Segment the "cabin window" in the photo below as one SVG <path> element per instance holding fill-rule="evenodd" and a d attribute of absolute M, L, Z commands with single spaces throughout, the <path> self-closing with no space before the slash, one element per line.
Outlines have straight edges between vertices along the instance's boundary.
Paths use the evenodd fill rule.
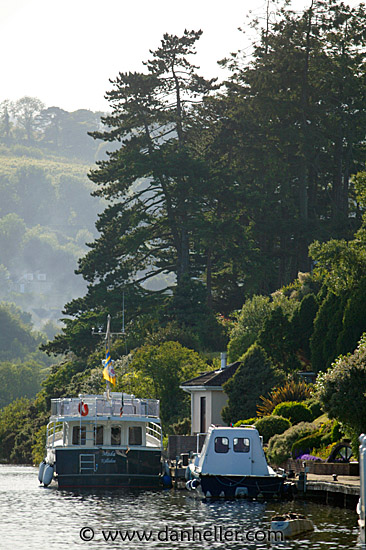
<path fill-rule="evenodd" d="M 216 437 L 215 440 L 215 452 L 218 453 L 227 453 L 229 450 L 229 441 L 227 437 Z"/>
<path fill-rule="evenodd" d="M 234 438 L 233 442 L 233 446 L 234 452 L 246 453 L 249 452 L 250 448 L 250 440 L 247 438 Z"/>
<path fill-rule="evenodd" d="M 142 445 L 142 428 L 140 427 L 129 427 L 129 444 L 132 445 Z"/>
<path fill-rule="evenodd" d="M 86 427 L 75 426 L 73 427 L 72 438 L 72 444 L 75 445 L 85 445 L 86 443 Z"/>
<path fill-rule="evenodd" d="M 111 445 L 117 445 L 117 446 L 121 445 L 121 428 L 119 427 L 112 427 L 111 430 Z"/>
<path fill-rule="evenodd" d="M 94 445 L 103 445 L 103 426 L 94 426 Z"/>

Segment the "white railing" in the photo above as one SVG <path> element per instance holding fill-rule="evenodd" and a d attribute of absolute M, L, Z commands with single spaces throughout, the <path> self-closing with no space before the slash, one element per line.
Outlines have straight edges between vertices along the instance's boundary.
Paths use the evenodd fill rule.
<path fill-rule="evenodd" d="M 101 417 L 106 416 L 141 416 L 159 418 L 159 401 L 154 399 L 146 399 L 136 398 L 125 393 L 122 400 L 122 394 L 112 393 L 109 399 L 105 396 L 97 396 L 83 395 L 78 398 L 60 398 L 51 400 L 51 415 L 58 417 L 80 417 L 81 408 L 83 407 L 83 411 L 87 411 L 87 416 Z"/>
<path fill-rule="evenodd" d="M 47 426 L 47 432 L 46 439 L 47 447 L 53 447 L 56 445 L 63 445 L 64 441 L 64 424 L 61 422 L 55 422 L 51 421 Z"/>
<path fill-rule="evenodd" d="M 160 442 L 161 441 L 162 433 L 161 425 L 151 422 L 150 421 L 146 428 L 146 434 L 154 438 Z"/>

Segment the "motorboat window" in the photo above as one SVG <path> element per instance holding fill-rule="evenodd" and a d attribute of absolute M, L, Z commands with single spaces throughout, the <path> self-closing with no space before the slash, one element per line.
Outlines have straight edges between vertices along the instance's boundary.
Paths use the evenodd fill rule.
<path fill-rule="evenodd" d="M 218 453 L 227 453 L 229 450 L 229 439 L 226 437 L 216 437 L 215 440 L 215 452 Z"/>
<path fill-rule="evenodd" d="M 103 426 L 94 426 L 94 445 L 103 445 Z"/>
<path fill-rule="evenodd" d="M 121 445 L 121 428 L 117 426 L 112 426 L 111 431 L 111 445 L 117 445 L 117 446 Z"/>
<path fill-rule="evenodd" d="M 132 445 L 142 445 L 142 428 L 139 426 L 135 426 L 133 427 L 129 427 L 129 444 Z"/>
<path fill-rule="evenodd" d="M 250 442 L 249 438 L 234 438 L 233 443 L 233 448 L 234 452 L 246 453 L 250 451 Z"/>
<path fill-rule="evenodd" d="M 75 426 L 73 427 L 72 438 L 72 444 L 75 445 L 85 445 L 86 443 L 86 428 L 85 426 L 79 427 L 81 426 Z"/>

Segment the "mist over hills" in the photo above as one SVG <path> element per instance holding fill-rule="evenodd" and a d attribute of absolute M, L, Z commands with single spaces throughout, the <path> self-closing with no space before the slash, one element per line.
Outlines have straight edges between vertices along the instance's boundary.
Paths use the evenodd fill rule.
<path fill-rule="evenodd" d="M 16 102 L 6 101 L 0 104 L 0 301 L 12 302 L 32 315 L 32 320 L 37 327 L 41 327 L 50 320 L 58 323 L 64 305 L 67 301 L 84 293 L 85 284 L 81 276 L 74 275 L 78 259 L 87 250 L 86 243 L 94 240 L 97 215 L 103 208 L 101 200 L 90 195 L 94 187 L 86 175 L 94 162 L 105 154 L 105 149 L 87 134 L 101 127 L 100 118 L 103 114 L 83 109 L 70 113 L 57 107 L 46 108 L 37 98 L 26 97 Z"/>

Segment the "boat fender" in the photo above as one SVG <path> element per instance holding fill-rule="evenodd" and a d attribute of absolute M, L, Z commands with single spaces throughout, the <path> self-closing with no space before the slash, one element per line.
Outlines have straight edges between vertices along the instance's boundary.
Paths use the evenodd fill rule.
<path fill-rule="evenodd" d="M 186 489 L 190 491 L 192 490 L 192 480 L 190 480 L 186 482 Z"/>
<path fill-rule="evenodd" d="M 42 479 L 44 487 L 47 487 L 51 482 L 53 478 L 54 468 L 54 467 L 46 463 L 43 474 L 43 479 Z"/>
<path fill-rule="evenodd" d="M 165 474 L 162 479 L 164 488 L 165 487 L 168 488 L 172 487 L 172 480 L 170 475 L 166 474 Z"/>
<path fill-rule="evenodd" d="M 88 406 L 86 403 L 81 402 L 80 404 L 79 402 L 78 409 L 80 415 L 81 413 L 81 416 L 87 416 L 89 411 Z"/>
<path fill-rule="evenodd" d="M 200 480 L 196 479 L 192 479 L 194 480 L 191 480 L 191 486 L 192 490 L 194 490 L 198 488 L 200 484 Z"/>
<path fill-rule="evenodd" d="M 43 475 L 46 464 L 45 460 L 43 460 L 39 465 L 38 479 L 41 484 L 43 480 Z"/>

